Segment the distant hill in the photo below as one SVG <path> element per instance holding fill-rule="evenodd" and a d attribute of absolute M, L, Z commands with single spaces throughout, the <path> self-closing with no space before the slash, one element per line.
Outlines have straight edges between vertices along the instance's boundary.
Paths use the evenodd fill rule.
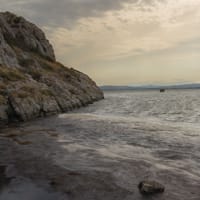
<path fill-rule="evenodd" d="M 200 89 L 200 83 L 195 83 L 193 84 L 185 84 L 169 85 L 148 85 L 132 86 L 115 86 L 109 85 L 101 86 L 100 88 L 105 91 L 120 90 L 154 90 L 167 89 L 165 90 L 170 89 Z"/>

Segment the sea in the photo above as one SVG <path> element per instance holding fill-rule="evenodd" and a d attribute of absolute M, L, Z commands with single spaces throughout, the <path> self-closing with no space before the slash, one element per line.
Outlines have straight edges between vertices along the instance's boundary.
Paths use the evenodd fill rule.
<path fill-rule="evenodd" d="M 77 190 L 73 197 L 68 196 L 68 199 L 100 199 L 141 200 L 145 199 L 166 200 L 200 200 L 200 90 L 187 89 L 189 90 L 167 90 L 162 93 L 158 90 L 134 91 L 104 91 L 105 99 L 80 109 L 57 116 L 26 123 L 17 129 L 20 132 L 30 133 L 24 135 L 21 139 L 32 141 L 34 143 L 22 146 L 28 151 L 34 152 L 34 156 L 43 157 L 47 158 L 53 161 L 57 166 L 83 174 L 89 174 L 93 173 L 96 181 L 101 180 L 101 187 L 93 188 L 92 183 L 88 189 L 82 190 L 82 197 L 78 195 L 79 190 L 77 185 Z M 165 186 L 165 193 L 157 195 L 145 197 L 139 193 L 138 185 L 141 180 L 154 180 L 159 182 Z M 55 137 L 47 142 L 43 135 L 43 133 Z M 115 185 L 116 189 L 109 193 L 107 186 Z M 95 194 L 96 190 L 98 198 L 92 198 Z M 87 194 L 83 196 L 85 190 Z M 122 190 L 127 192 L 118 192 Z M 17 131 L 16 127 L 13 131 Z"/>

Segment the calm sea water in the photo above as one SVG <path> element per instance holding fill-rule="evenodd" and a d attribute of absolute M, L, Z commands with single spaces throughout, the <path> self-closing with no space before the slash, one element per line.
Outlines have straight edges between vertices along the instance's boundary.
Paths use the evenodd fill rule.
<path fill-rule="evenodd" d="M 163 93 L 156 91 L 125 91 L 105 92 L 105 100 L 93 104 L 87 107 L 77 110 L 73 112 L 33 122 L 27 123 L 17 129 L 9 130 L 15 132 L 26 133 L 19 139 L 31 141 L 31 144 L 24 145 L 22 149 L 25 159 L 23 161 L 23 170 L 27 170 L 29 166 L 26 161 L 32 162 L 29 151 L 36 157 L 41 157 L 52 161 L 57 166 L 87 175 L 93 173 L 96 180 L 102 180 L 100 189 L 107 192 L 108 185 L 115 185 L 121 189 L 117 189 L 112 193 L 106 196 L 105 192 L 98 192 L 99 199 L 123 199 L 128 200 L 134 199 L 141 200 L 145 198 L 140 195 L 137 188 L 138 183 L 144 179 L 153 179 L 158 181 L 165 185 L 166 189 L 165 193 L 159 196 L 149 197 L 149 199 L 170 200 L 200 200 L 200 90 L 170 90 Z M 81 195 L 78 188 L 81 187 L 81 181 L 76 177 L 79 184 L 76 188 L 73 198 L 68 197 L 68 199 L 93 199 L 90 192 L 94 191 L 99 189 L 93 187 L 91 182 L 90 188 L 85 188 L 85 196 Z M 45 135 L 57 135 L 52 139 L 48 139 Z M 40 171 L 46 173 L 44 166 Z M 131 192 L 118 192 L 122 190 Z M 19 164 L 18 171 L 22 167 Z M 75 184 L 70 181 L 69 185 Z"/>

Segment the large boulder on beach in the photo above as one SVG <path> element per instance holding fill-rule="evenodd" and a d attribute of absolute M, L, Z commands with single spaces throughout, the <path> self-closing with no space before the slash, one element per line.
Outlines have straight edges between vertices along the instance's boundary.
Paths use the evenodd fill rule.
<path fill-rule="evenodd" d="M 86 105 L 103 98 L 103 93 L 97 86 L 95 82 L 86 75 L 72 68 L 69 68 L 58 62 L 56 60 L 53 48 L 49 41 L 46 38 L 42 30 L 35 25 L 23 18 L 9 12 L 2 12 L 0 15 L 0 125 L 8 123 L 11 121 L 26 121 L 34 118 L 68 111 Z"/>
<path fill-rule="evenodd" d="M 152 194 L 163 193 L 165 189 L 165 187 L 163 185 L 156 181 L 150 180 L 144 180 L 146 181 L 141 181 L 138 186 L 138 188 L 141 194 L 148 195 Z"/>

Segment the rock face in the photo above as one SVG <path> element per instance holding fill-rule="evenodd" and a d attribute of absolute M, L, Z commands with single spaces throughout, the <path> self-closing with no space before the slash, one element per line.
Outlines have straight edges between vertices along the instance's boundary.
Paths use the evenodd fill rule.
<path fill-rule="evenodd" d="M 44 33 L 37 27 L 33 24 L 25 20 L 24 18 L 20 17 L 8 12 L 4 12 L 6 13 L 0 13 L 0 37 L 2 41 L 2 47 L 8 50 L 7 55 L 7 56 L 13 58 L 15 53 L 9 46 L 13 46 L 18 47 L 25 51 L 34 52 L 34 51 L 41 55 L 42 56 L 52 61 L 55 61 L 55 57 L 53 49 L 51 45 L 47 39 L 45 37 Z M 2 59 L 3 61 L 5 56 L 5 55 L 1 55 Z M 10 58 L 9 59 L 7 64 L 9 65 L 13 63 L 9 63 Z M 12 54 L 9 56 L 8 52 Z M 18 64 L 16 63 L 18 62 L 14 63 L 12 64 Z"/>
<path fill-rule="evenodd" d="M 57 113 L 64 112 L 83 106 L 103 98 L 103 93 L 88 76 L 74 69 L 66 67 L 56 61 L 52 46 L 46 38 L 43 32 L 37 27 L 23 18 L 8 12 L 0 13 L 0 124 L 3 125 L 12 121 L 26 121 L 34 118 Z"/>
<path fill-rule="evenodd" d="M 152 194 L 163 193 L 165 189 L 163 185 L 155 181 L 151 181 L 147 180 L 149 181 L 143 181 L 139 183 L 138 188 L 141 193 L 141 194 L 148 195 Z"/>

